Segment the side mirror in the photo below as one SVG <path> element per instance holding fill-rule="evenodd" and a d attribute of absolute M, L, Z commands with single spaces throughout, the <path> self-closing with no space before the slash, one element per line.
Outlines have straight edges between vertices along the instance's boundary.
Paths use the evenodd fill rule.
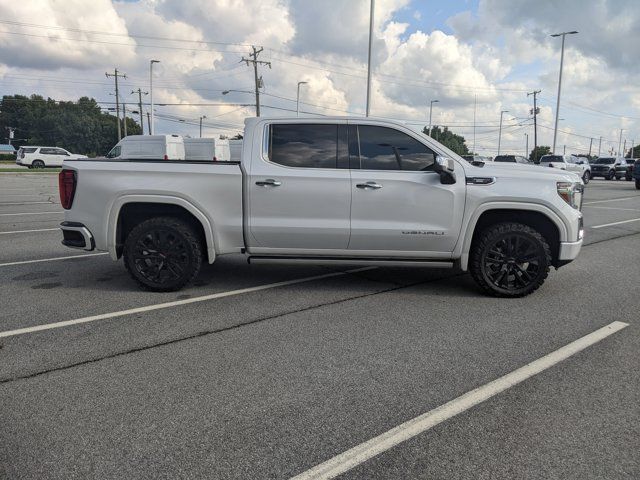
<path fill-rule="evenodd" d="M 452 159 L 445 157 L 441 156 L 437 156 L 434 166 L 434 171 L 438 173 L 442 184 L 456 184 L 456 177 L 454 171 L 454 163 Z"/>

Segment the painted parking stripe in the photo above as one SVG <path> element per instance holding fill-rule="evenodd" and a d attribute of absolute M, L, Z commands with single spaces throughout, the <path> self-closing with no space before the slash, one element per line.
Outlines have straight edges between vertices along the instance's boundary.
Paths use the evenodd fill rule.
<path fill-rule="evenodd" d="M 187 299 L 168 302 L 91 316 L 65 321 L 51 323 L 13 330 L 0 332 L 0 338 L 8 337 L 41 331 L 60 328 L 75 325 L 121 317 L 184 305 L 202 302 L 280 287 L 340 276 L 374 269 L 377 267 L 364 267 L 345 271 L 336 272 L 284 281 L 229 291 L 216 293 Z"/>
<path fill-rule="evenodd" d="M 48 228 L 47 229 L 43 229 L 23 230 L 2 232 L 0 232 L 0 235 L 16 234 L 27 233 L 45 232 L 54 231 L 58 231 L 61 229 L 59 228 Z"/>
<path fill-rule="evenodd" d="M 33 215 L 44 215 L 61 214 L 65 212 L 61 211 L 53 211 L 51 212 L 35 212 L 15 213 L 0 213 L 0 216 L 14 216 Z"/>
<path fill-rule="evenodd" d="M 590 228 L 595 229 L 596 229 L 608 227 L 623 224 L 640 221 L 640 218 L 636 218 L 634 219 L 624 220 L 622 221 L 599 225 L 593 226 Z"/>
<path fill-rule="evenodd" d="M 62 261 L 64 260 L 81 258 L 108 255 L 108 252 L 99 252 L 101 253 L 86 254 L 67 256 L 49 258 L 32 260 L 16 261 L 17 262 L 0 263 L 0 267 L 4 267 L 11 266 L 29 264 L 46 262 L 57 261 Z"/>
<path fill-rule="evenodd" d="M 583 205 L 588 205 L 602 203 L 606 203 L 610 202 L 626 200 L 631 199 L 640 199 L 640 195 L 635 195 L 637 196 L 624 197 L 611 199 L 603 200 L 591 201 L 587 202 L 583 202 Z"/>
<path fill-rule="evenodd" d="M 50 201 L 33 201 L 31 202 L 0 202 L 0 206 L 8 206 L 25 205 L 29 205 L 48 204 L 52 205 L 56 204 L 56 202 Z"/>
<path fill-rule="evenodd" d="M 628 326 L 627 323 L 616 321 L 524 366 L 482 386 L 468 392 L 443 405 L 410 420 L 382 434 L 356 446 L 296 476 L 291 480 L 331 479 L 394 447 L 479 404 L 535 375 L 547 370 L 562 361 Z"/>
<path fill-rule="evenodd" d="M 637 212 L 640 211 L 640 209 L 635 208 L 627 208 L 615 207 L 599 206 L 595 206 L 587 205 L 584 207 L 588 208 L 601 209 L 614 210 L 629 211 L 633 211 Z"/>

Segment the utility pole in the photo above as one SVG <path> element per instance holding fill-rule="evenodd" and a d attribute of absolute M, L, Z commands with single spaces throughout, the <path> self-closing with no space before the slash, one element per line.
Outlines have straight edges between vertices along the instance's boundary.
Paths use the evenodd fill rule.
<path fill-rule="evenodd" d="M 475 156 L 476 142 L 476 120 L 477 100 L 477 94 L 475 94 L 474 97 L 474 107 L 473 124 L 474 122 L 473 131 L 473 152 L 472 152 Z"/>
<path fill-rule="evenodd" d="M 566 145 L 567 144 L 563 145 L 563 155 L 566 155 Z"/>
<path fill-rule="evenodd" d="M 147 115 L 148 127 L 149 132 L 151 132 L 151 127 L 150 112 L 147 112 L 146 115 Z"/>
<path fill-rule="evenodd" d="M 536 90 L 532 92 L 526 94 L 528 95 L 526 96 L 533 95 L 533 108 L 531 111 L 533 115 L 534 123 L 534 149 L 533 162 L 537 164 L 537 153 L 538 155 L 537 146 L 537 115 L 539 112 L 537 105 L 537 94 L 541 93 L 541 90 Z"/>
<path fill-rule="evenodd" d="M 117 127 L 118 133 L 118 141 L 121 140 L 120 118 L 119 107 L 119 95 L 118 78 L 121 77 L 127 79 L 126 74 L 119 73 L 116 67 L 113 74 L 105 73 L 106 77 L 115 77 L 115 86 L 116 108 Z"/>
<path fill-rule="evenodd" d="M 154 63 L 160 63 L 160 60 L 150 60 L 150 73 L 149 71 L 150 85 L 149 93 L 150 95 L 150 106 L 151 118 L 150 125 L 149 129 L 150 135 L 154 135 L 155 131 L 154 107 L 153 94 L 153 67 Z"/>
<path fill-rule="evenodd" d="M 262 77 L 258 77 L 258 64 L 266 65 L 271 69 L 271 62 L 263 61 L 258 61 L 258 55 L 263 51 L 263 47 L 260 47 L 260 49 L 256 49 L 256 47 L 252 46 L 253 52 L 249 54 L 249 58 L 242 57 L 241 62 L 245 62 L 248 67 L 251 62 L 254 68 L 255 91 L 256 101 L 256 116 L 260 118 L 260 107 L 259 88 L 263 82 Z"/>
<path fill-rule="evenodd" d="M 576 31 L 571 31 L 569 32 L 564 32 L 556 34 L 552 34 L 551 37 L 556 37 L 561 36 L 562 38 L 561 56 L 559 76 L 558 89 L 556 111 L 556 115 L 554 133 L 553 148 L 551 153 L 555 154 L 556 141 L 557 137 L 560 101 L 561 87 L 562 77 L 563 63 L 564 53 L 565 39 L 566 35 L 575 34 L 579 33 Z"/>
<path fill-rule="evenodd" d="M 11 142 L 14 137 L 14 133 L 16 129 L 16 127 L 6 126 L 5 128 L 8 132 L 8 144 L 11 145 Z"/>
<path fill-rule="evenodd" d="M 128 134 L 127 133 L 127 125 L 126 118 L 127 120 L 126 111 L 126 104 L 123 100 L 123 122 L 124 132 L 124 136 L 125 138 Z"/>
<path fill-rule="evenodd" d="M 142 102 L 142 94 L 146 95 L 149 93 L 147 92 L 143 92 L 140 87 L 138 89 L 131 92 L 131 94 L 138 93 L 139 99 L 138 105 L 139 107 L 140 122 L 141 130 L 141 134 L 144 135 L 143 115 Z"/>
<path fill-rule="evenodd" d="M 589 152 L 588 156 L 590 160 L 591 157 L 592 147 L 593 139 L 594 138 L 590 138 L 590 143 Z"/>
<path fill-rule="evenodd" d="M 439 102 L 439 100 L 432 100 L 430 101 L 429 120 L 429 128 L 428 133 L 429 131 L 429 137 L 431 137 L 432 121 L 432 112 L 433 104 Z"/>
<path fill-rule="evenodd" d="M 599 139 L 598 156 L 599 158 L 601 154 L 601 152 L 602 136 L 600 136 Z"/>
<path fill-rule="evenodd" d="M 525 157 L 526 158 L 530 157 L 529 156 L 529 147 L 528 149 L 529 141 L 529 137 L 528 133 L 525 133 L 526 140 Z"/>
<path fill-rule="evenodd" d="M 629 158 L 634 158 L 634 150 L 635 138 L 631 143 L 630 156 Z"/>
<path fill-rule="evenodd" d="M 622 151 L 622 157 L 625 157 L 626 155 L 626 145 L 627 141 L 625 138 L 624 143 L 624 145 Z"/>
<path fill-rule="evenodd" d="M 367 79 L 366 102 L 366 117 L 369 117 L 370 113 L 370 102 L 371 80 L 371 62 L 372 50 L 373 32 L 374 22 L 375 0 L 370 0 L 370 18 L 369 33 L 368 54 Z"/>
<path fill-rule="evenodd" d="M 503 115 L 504 113 L 508 113 L 508 111 L 501 111 L 500 118 L 499 136 L 498 147 L 497 155 L 500 155 L 501 141 L 501 135 L 503 119 Z"/>

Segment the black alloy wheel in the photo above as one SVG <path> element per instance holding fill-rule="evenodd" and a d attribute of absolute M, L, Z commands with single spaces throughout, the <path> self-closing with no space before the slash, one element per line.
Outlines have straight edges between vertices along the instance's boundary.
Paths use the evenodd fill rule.
<path fill-rule="evenodd" d="M 514 223 L 504 223 L 490 227 L 481 234 L 472 250 L 471 273 L 475 281 L 484 291 L 493 295 L 507 297 L 519 297 L 527 295 L 536 290 L 544 281 L 548 274 L 551 262 L 550 248 L 545 238 L 537 231 L 526 225 Z"/>
<path fill-rule="evenodd" d="M 174 291 L 180 289 L 194 278 L 199 272 L 202 261 L 202 252 L 198 236 L 190 225 L 178 219 L 170 217 L 157 217 L 145 221 L 135 227 L 129 234 L 125 243 L 124 258 L 127 269 L 135 280 L 145 288 L 154 291 Z"/>

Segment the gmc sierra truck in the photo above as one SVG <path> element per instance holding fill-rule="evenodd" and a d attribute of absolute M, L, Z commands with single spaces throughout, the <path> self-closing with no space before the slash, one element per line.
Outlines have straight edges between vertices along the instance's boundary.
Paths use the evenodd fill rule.
<path fill-rule="evenodd" d="M 108 251 L 114 261 L 122 257 L 129 273 L 144 288 L 155 291 L 177 291 L 196 277 L 204 262 L 213 263 L 219 255 L 238 253 L 246 255 L 248 262 L 279 262 L 339 265 L 413 266 L 468 270 L 480 288 L 488 294 L 507 297 L 525 296 L 538 288 L 545 280 L 551 267 L 559 268 L 577 257 L 583 241 L 581 205 L 584 185 L 578 175 L 558 169 L 466 161 L 436 141 L 398 122 L 366 118 L 258 118 L 246 119 L 241 160 L 237 162 L 110 159 L 66 161 L 59 176 L 61 202 L 66 212 L 62 226 L 63 244 L 78 249 Z"/>

